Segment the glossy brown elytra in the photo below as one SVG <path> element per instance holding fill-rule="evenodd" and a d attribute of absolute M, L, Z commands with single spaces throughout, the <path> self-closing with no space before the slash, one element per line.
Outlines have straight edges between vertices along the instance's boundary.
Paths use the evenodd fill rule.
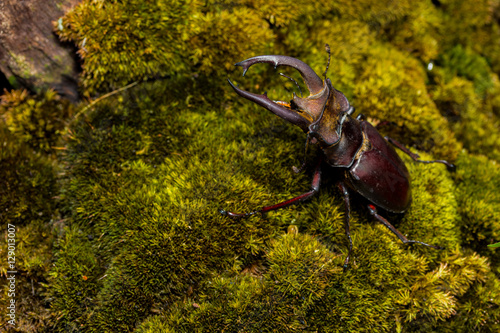
<path fill-rule="evenodd" d="M 425 163 L 443 163 L 453 171 L 454 165 L 442 160 L 420 161 L 417 154 L 412 153 L 400 143 L 388 137 L 382 137 L 375 127 L 363 119 L 361 114 L 355 118 L 351 117 L 355 111 L 343 93 L 335 89 L 329 79 L 322 80 L 309 66 L 300 60 L 288 56 L 272 55 L 265 55 L 251 58 L 235 64 L 244 68 L 243 76 L 251 66 L 258 63 L 269 63 L 275 66 L 287 66 L 296 69 L 302 77 L 310 93 L 309 97 L 301 98 L 294 94 L 290 103 L 270 100 L 266 94 L 260 95 L 241 90 L 228 80 L 233 89 L 241 96 L 269 110 L 287 121 L 300 127 L 307 135 L 306 144 L 311 143 L 318 144 L 322 151 L 317 160 L 310 191 L 280 203 L 247 213 L 236 213 L 220 210 L 222 214 L 235 218 L 247 217 L 257 213 L 264 213 L 286 207 L 309 198 L 318 192 L 320 185 L 323 161 L 330 166 L 326 172 L 344 173 L 338 186 L 344 198 L 346 210 L 345 229 L 349 244 L 349 250 L 344 263 L 344 268 L 348 267 L 352 252 L 352 241 L 349 228 L 350 212 L 350 203 L 349 190 L 354 190 L 371 202 L 368 206 L 369 212 L 389 229 L 404 243 L 416 243 L 438 249 L 441 247 L 418 241 L 408 239 L 383 217 L 378 214 L 376 206 L 391 212 L 402 213 L 406 211 L 411 201 L 410 177 L 407 168 L 390 143 L 409 155 L 415 161 Z"/>

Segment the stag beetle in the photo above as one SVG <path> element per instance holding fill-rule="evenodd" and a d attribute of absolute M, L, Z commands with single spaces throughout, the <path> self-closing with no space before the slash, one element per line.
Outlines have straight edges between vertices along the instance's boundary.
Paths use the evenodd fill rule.
<path fill-rule="evenodd" d="M 354 190 L 371 202 L 368 206 L 370 214 L 387 227 L 405 244 L 415 243 L 438 249 L 438 246 L 407 238 L 383 217 L 378 214 L 376 206 L 395 213 L 404 213 L 411 203 L 410 176 L 407 168 L 390 143 L 409 155 L 415 162 L 430 163 L 443 163 L 452 171 L 456 166 L 443 160 L 424 161 L 397 141 L 388 137 L 382 137 L 374 126 L 365 120 L 361 113 L 355 118 L 351 117 L 355 110 L 350 104 L 344 94 L 333 87 L 331 81 L 326 76 L 330 60 L 330 54 L 328 44 L 327 49 L 329 57 L 324 81 L 305 63 L 293 57 L 278 55 L 266 55 L 253 57 L 235 64 L 243 68 L 243 77 L 251 65 L 259 63 L 272 63 L 275 69 L 279 66 L 287 66 L 296 69 L 302 77 L 310 93 L 308 98 L 300 98 L 294 93 L 291 102 L 273 101 L 268 98 L 266 93 L 259 95 L 239 89 L 228 79 L 229 83 L 237 94 L 267 109 L 287 121 L 300 127 L 307 135 L 306 144 L 318 144 L 323 152 L 318 158 L 312 181 L 311 190 L 298 196 L 277 204 L 264 207 L 258 210 L 247 213 L 235 213 L 219 209 L 221 214 L 235 218 L 247 217 L 257 213 L 263 214 L 275 210 L 306 200 L 318 192 L 320 186 L 322 161 L 324 161 L 337 172 L 343 172 L 342 180 L 337 183 L 344 199 L 346 212 L 345 217 L 345 230 L 349 245 L 348 253 L 344 263 L 344 270 L 348 267 L 353 247 L 350 231 L 350 202 L 349 189 Z M 294 168 L 297 173 L 305 166 L 305 161 L 300 169 Z"/>

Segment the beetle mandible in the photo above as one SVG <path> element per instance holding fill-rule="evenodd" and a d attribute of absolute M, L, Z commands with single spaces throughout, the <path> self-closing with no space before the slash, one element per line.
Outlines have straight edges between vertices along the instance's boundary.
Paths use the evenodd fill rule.
<path fill-rule="evenodd" d="M 441 247 L 414 240 L 408 239 L 383 217 L 378 214 L 376 206 L 395 213 L 404 213 L 410 205 L 411 200 L 410 177 L 407 168 L 390 143 L 409 155 L 415 162 L 430 163 L 443 163 L 452 171 L 456 166 L 443 160 L 424 161 L 397 141 L 388 137 L 384 137 L 360 114 L 355 118 L 351 117 L 355 110 L 342 92 L 335 89 L 327 77 L 323 80 L 305 63 L 293 57 L 278 55 L 264 55 L 250 58 L 234 65 L 243 67 L 243 77 L 251 65 L 259 63 L 272 63 L 275 69 L 279 66 L 287 66 L 296 69 L 303 79 L 310 93 L 307 98 L 300 98 L 294 93 L 291 102 L 271 101 L 266 94 L 261 95 L 248 92 L 238 88 L 228 79 L 229 83 L 237 94 L 267 109 L 287 121 L 298 126 L 307 133 L 306 146 L 310 143 L 319 145 L 322 151 L 317 159 L 310 191 L 280 203 L 264 207 L 258 210 L 246 213 L 237 213 L 219 210 L 224 215 L 236 218 L 247 217 L 257 213 L 264 213 L 282 208 L 306 200 L 318 192 L 320 185 L 323 161 L 338 172 L 344 172 L 343 179 L 338 182 L 338 186 L 343 196 L 346 210 L 345 219 L 345 230 L 349 245 L 348 253 L 344 263 L 344 270 L 348 267 L 353 247 L 350 231 L 350 203 L 349 190 L 354 190 L 371 202 L 368 206 L 371 215 L 387 227 L 405 244 L 415 243 L 438 249 Z M 329 56 L 327 71 L 330 59 L 329 47 L 326 45 Z"/>

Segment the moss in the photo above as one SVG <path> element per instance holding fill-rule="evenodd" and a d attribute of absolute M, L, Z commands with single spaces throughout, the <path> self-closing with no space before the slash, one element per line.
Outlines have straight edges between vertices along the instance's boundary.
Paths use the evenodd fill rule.
<path fill-rule="evenodd" d="M 13 68 L 18 68 L 19 70 L 23 75 L 23 77 L 30 77 L 32 72 L 34 72 L 32 65 L 31 59 L 27 60 L 23 54 L 18 54 L 10 53 L 11 58 L 12 60 L 12 64 L 10 64 Z"/>
<path fill-rule="evenodd" d="M 100 278 L 102 278 L 98 267 L 96 254 L 92 250 L 88 243 L 89 239 L 94 235 L 86 234 L 75 227 L 69 227 L 64 230 L 64 234 L 58 238 L 57 244 L 55 245 L 57 262 L 51 271 L 48 284 L 50 293 L 51 307 L 52 312 L 57 315 L 57 327 L 63 331 L 76 331 L 84 328 L 88 320 L 89 315 L 85 310 L 92 305 L 96 286 L 100 285 Z"/>
<path fill-rule="evenodd" d="M 8 77 L 8 81 L 10 85 L 11 86 L 15 89 L 19 89 L 20 85 L 18 81 L 15 76 L 14 77 L 13 75 Z"/>
<path fill-rule="evenodd" d="M 66 126 L 65 121 L 72 114 L 73 106 L 67 101 L 61 99 L 54 91 L 49 90 L 34 97 L 30 96 L 26 90 L 14 90 L 1 96 L 0 115 L 9 131 L 23 143 L 27 144 L 35 150 L 44 153 L 53 153 L 57 147 L 57 142 L 63 134 Z"/>
<path fill-rule="evenodd" d="M 360 16 L 347 4 L 322 12 L 311 6 L 298 15 L 271 4 L 246 3 L 236 6 L 225 4 L 189 7 L 194 14 L 182 38 L 173 48 L 191 48 L 192 56 L 168 68 L 176 68 L 169 80 L 140 84 L 123 94 L 100 102 L 79 122 L 74 123 L 65 161 L 69 167 L 64 199 L 73 213 L 69 235 L 79 232 L 78 238 L 68 238 L 56 271 L 68 269 L 64 253 L 86 253 L 74 278 L 67 281 L 59 274 L 52 276 L 53 310 L 65 314 L 58 327 L 61 331 L 78 322 L 82 331 L 129 330 L 139 324 L 139 331 L 282 330 L 368 331 L 473 329 L 480 324 L 495 329 L 496 305 L 486 298 L 498 292 L 492 266 L 496 261 L 493 251 L 464 240 L 485 230 L 494 230 L 494 221 L 487 228 L 482 219 L 470 224 L 478 226 L 469 233 L 457 178 L 440 165 L 417 164 L 405 158 L 413 179 L 413 204 L 405 215 L 383 213 L 408 237 L 445 247 L 441 252 L 421 246 L 404 247 L 392 233 L 373 221 L 366 209 L 367 202 L 353 194 L 352 234 L 355 248 L 351 271 L 343 273 L 341 269 L 348 245 L 343 231 L 343 201 L 334 189 L 335 176 L 325 175 L 323 188 L 317 196 L 301 206 L 243 220 L 232 220 L 219 215 L 217 208 L 246 211 L 295 196 L 308 189 L 310 166 L 306 174 L 294 175 L 290 167 L 300 162 L 303 138 L 297 129 L 284 126 L 282 121 L 238 99 L 221 82 L 231 63 L 266 49 L 272 41 L 281 52 L 302 58 L 321 74 L 327 61 L 323 43 L 328 42 L 332 50 L 331 77 L 336 87 L 345 92 L 356 107 L 372 118 L 394 121 L 396 125 L 385 130 L 402 141 L 431 153 L 419 152 L 426 160 L 438 156 L 457 161 L 459 170 L 468 170 L 460 154 L 462 146 L 477 154 L 473 138 L 485 137 L 463 129 L 442 109 L 447 98 L 460 103 L 460 91 L 467 92 L 470 116 L 478 114 L 480 96 L 486 96 L 485 110 L 495 110 L 496 101 L 488 95 L 496 82 L 480 51 L 448 47 L 444 36 L 428 37 L 431 32 L 445 29 L 443 10 L 419 5 L 415 10 L 401 2 L 388 9 L 359 5 Z M 257 65 L 243 84 L 253 90 L 269 90 L 269 95 L 280 99 L 294 83 L 278 81 L 274 71 Z M 118 69 L 129 60 L 124 59 L 109 69 L 109 80 L 91 67 L 87 67 L 87 91 L 101 87 L 97 80 L 116 85 L 150 76 Z M 94 11 L 89 1 L 68 15 L 65 22 Z M 489 314 L 487 318 L 477 311 L 470 322 L 464 319 L 472 300 Z M 91 65 L 97 51 L 83 50 L 84 61 Z M 433 72 L 427 71 L 427 61 L 440 58 Z M 75 23 L 65 27 L 72 34 L 83 30 Z M 291 223 L 299 233 L 282 234 Z M 110 15 L 122 5 L 107 4 Z M 258 22 L 259 32 L 250 29 L 251 22 Z M 244 46 L 238 41 L 250 34 L 250 38 Z M 403 35 L 418 28 L 419 35 Z M 149 64 L 139 57 L 142 70 Z M 411 25 L 400 29 L 407 17 Z M 483 288 L 484 284 L 492 287 L 488 295 Z M 452 89 L 461 82 L 465 90 Z M 459 125 L 477 126 L 462 120 Z M 388 31 L 387 37 L 374 27 Z M 154 32 L 145 38 L 157 38 Z"/>
<path fill-rule="evenodd" d="M 264 1 L 217 2 L 179 1 L 86 1 L 82 2 L 55 24 L 60 38 L 76 43 L 83 63 L 81 87 L 93 103 L 71 106 L 49 91 L 31 97 L 20 91 L 5 95 L 1 109 L 2 167 L 6 190 L 0 197 L 2 216 L 19 224 L 21 281 L 25 313 L 34 309 L 24 324 L 27 330 L 99 332 L 108 331 L 168 332 L 240 331 L 443 332 L 498 331 L 500 310 L 497 298 L 500 292 L 498 251 L 486 246 L 499 241 L 498 118 L 500 114 L 497 1 L 429 3 L 353 1 L 317 4 Z M 306 171 L 296 175 L 291 168 L 303 161 L 304 133 L 235 94 L 225 81 L 228 75 L 246 89 L 257 93 L 268 92 L 271 99 L 288 99 L 297 88 L 268 65 L 253 66 L 242 80 L 232 64 L 255 55 L 277 53 L 299 57 L 321 75 L 328 60 L 323 44 L 329 43 L 332 55 L 328 76 L 358 110 L 375 123 L 391 122 L 380 131 L 394 137 L 426 159 L 444 158 L 458 165 L 454 174 L 440 164 L 417 164 L 400 151 L 412 177 L 412 204 L 405 214 L 380 213 L 409 238 L 444 247 L 440 251 L 415 244 L 407 246 L 369 214 L 367 200 L 352 192 L 351 234 L 355 245 L 349 270 L 341 269 L 349 248 L 344 230 L 344 202 L 335 185 L 340 173 L 325 167 L 320 192 L 308 201 L 283 210 L 239 220 L 220 215 L 219 208 L 243 213 L 293 197 L 309 190 L 316 148 L 308 150 Z M 99 95 L 137 81 L 135 85 L 108 95 Z M 29 295 L 31 279 L 35 282 L 35 295 Z M 54 154 L 52 147 L 61 147 L 63 154 Z"/>
<path fill-rule="evenodd" d="M 85 331 L 125 330 L 144 321 L 140 330 L 201 331 L 216 327 L 279 330 L 312 328 L 334 330 L 390 330 L 417 325 L 437 328 L 446 320 L 453 320 L 465 305 L 470 288 L 486 281 L 489 270 L 485 257 L 459 252 L 462 236 L 461 217 L 451 176 L 444 166 L 413 163 L 406 157 L 413 180 L 413 204 L 403 219 L 395 214 L 387 216 L 409 237 L 445 247 L 443 252 L 417 246 L 405 248 L 395 236 L 370 218 L 364 201 L 354 195 L 352 229 L 355 247 L 353 269 L 344 274 L 341 270 L 347 247 L 343 226 L 343 202 L 332 185 L 334 180 L 326 175 L 322 192 L 308 203 L 298 207 L 244 220 L 232 220 L 218 214 L 218 207 L 244 211 L 291 197 L 307 189 L 309 180 L 303 175 L 294 176 L 289 166 L 298 163 L 302 146 L 295 129 L 283 126 L 281 121 L 266 114 L 230 105 L 207 104 L 199 97 L 186 98 L 199 82 L 187 80 L 179 84 L 165 81 L 143 84 L 125 94 L 99 103 L 86 118 L 75 124 L 66 160 L 70 167 L 66 198 L 74 209 L 73 222 L 79 231 L 78 241 L 70 239 L 64 244 L 69 248 L 61 252 L 56 271 L 70 270 L 76 274 L 69 280 L 59 273 L 51 280 L 54 310 L 65 314 L 58 327 L 63 330 L 76 323 Z M 290 222 L 305 234 L 278 237 Z M 316 263 L 320 254 L 329 258 L 326 277 Z M 66 263 L 66 253 L 86 253 L 78 263 Z M 307 279 L 315 271 L 321 280 Z M 205 104 L 220 111 L 201 110 Z M 269 311 L 274 314 L 258 322 Z"/>
<path fill-rule="evenodd" d="M 154 5 L 142 1 L 116 2 L 105 3 L 96 1 L 86 1 L 72 9 L 58 25 L 58 33 L 63 40 L 71 40 L 80 46 L 79 54 L 85 61 L 83 68 L 83 84 L 95 89 L 120 86 L 132 81 L 144 79 L 154 74 L 159 75 L 168 75 L 182 69 L 184 64 L 181 58 L 183 44 L 178 42 L 182 37 L 182 28 L 185 21 L 191 12 L 190 4 L 185 2 L 162 2 Z"/>
<path fill-rule="evenodd" d="M 54 302 L 55 310 L 65 313 L 61 328 L 69 327 L 75 321 L 90 330 L 100 331 L 118 327 L 125 330 L 133 323 L 142 321 L 151 311 L 164 309 L 165 305 L 179 299 L 190 289 L 194 288 L 207 277 L 220 270 L 232 269 L 235 263 L 261 251 L 260 247 L 278 231 L 279 221 L 270 223 L 264 219 L 242 222 L 225 218 L 216 211 L 223 202 L 234 203 L 227 179 L 231 169 L 240 167 L 226 162 L 246 149 L 254 158 L 255 167 L 264 170 L 272 161 L 258 157 L 263 155 L 266 148 L 247 143 L 234 144 L 230 138 L 236 133 L 250 133 L 252 129 L 242 122 L 227 123 L 213 111 L 201 113 L 195 108 L 177 100 L 179 94 L 189 91 L 189 85 L 182 91 L 166 82 L 143 85 L 119 105 L 114 101 L 104 102 L 72 131 L 71 148 L 67 156 L 69 181 L 64 199 L 72 201 L 74 223 L 82 230 L 82 237 L 92 234 L 92 239 L 67 244 L 73 253 L 83 251 L 101 259 L 98 266 L 89 270 L 87 284 L 94 286 L 88 297 L 94 300 L 88 305 L 80 296 L 75 300 L 74 293 L 82 288 L 67 289 L 63 286 L 69 282 L 60 274 L 54 277 L 52 294 L 61 301 Z M 256 191 L 250 175 L 233 179 L 243 185 L 241 197 Z M 213 128 L 226 127 L 226 135 L 212 136 Z M 242 209 L 247 209 L 261 199 L 255 195 Z M 230 150 L 212 150 L 225 144 Z M 85 273 L 74 269 L 76 279 Z M 62 257 L 59 264 L 67 270 L 67 265 Z M 155 111 L 145 112 L 149 106 L 156 106 Z M 80 306 L 67 307 L 80 299 Z M 94 309 L 89 312 L 81 313 L 82 308 Z M 150 98 L 143 99 L 145 91 Z"/>
<path fill-rule="evenodd" d="M 46 290 L 45 286 L 52 263 L 54 249 L 53 245 L 61 220 L 58 203 L 56 199 L 59 192 L 57 177 L 60 169 L 52 149 L 54 145 L 59 145 L 60 135 L 64 126 L 62 117 L 70 113 L 71 109 L 66 102 L 58 104 L 59 98 L 52 92 L 36 97 L 31 97 L 24 91 L 13 91 L 2 96 L 0 106 L 0 168 L 1 172 L 0 183 L 0 220 L 3 227 L 0 243 L 0 252 L 7 263 L 8 244 L 7 226 L 15 229 L 15 256 L 14 269 L 3 264 L 0 273 L 3 277 L 7 277 L 7 270 L 15 271 L 16 287 L 15 291 L 16 309 L 16 326 L 20 331 L 33 332 L 47 329 L 53 325 L 55 318 L 44 295 Z M 6 308 L 11 299 L 6 288 L 2 290 L 1 307 Z M 4 325 L 9 326 L 6 321 L 11 319 L 3 312 L 0 316 Z"/>
<path fill-rule="evenodd" d="M 150 1 L 133 0 L 129 1 L 114 1 L 105 3 L 96 1 L 84 1 L 65 16 L 61 24 L 57 23 L 56 31 L 62 39 L 74 41 L 80 48 L 79 53 L 84 60 L 82 76 L 84 88 L 90 93 L 117 88 L 133 81 L 142 80 L 181 73 L 185 74 L 199 71 L 206 74 L 227 70 L 233 63 L 227 61 L 228 57 L 238 59 L 252 50 L 261 50 L 272 41 L 272 32 L 265 28 L 265 21 L 257 25 L 250 23 L 260 20 L 255 12 L 245 8 L 235 8 L 231 11 L 221 10 L 215 5 L 198 1 Z"/>
<path fill-rule="evenodd" d="M 490 158 L 498 161 L 500 158 L 500 138 L 498 135 L 498 128 L 500 125 L 500 121 L 497 114 L 495 114 L 494 109 L 497 102 L 490 97 L 499 90 L 492 87 L 490 96 L 484 97 L 484 92 L 478 93 L 473 81 L 468 80 L 458 76 L 446 80 L 444 70 L 437 68 L 434 74 L 436 83 L 432 91 L 432 96 L 441 113 L 448 118 L 451 126 L 457 137 L 469 151 L 478 154 L 488 154 Z"/>
<path fill-rule="evenodd" d="M 187 332 L 213 330 L 257 330 L 266 332 L 283 331 L 376 331 L 406 330 L 413 331 L 435 329 L 458 312 L 467 310 L 470 305 L 456 306 L 463 294 L 476 292 L 472 286 L 488 281 L 488 283 L 495 281 L 493 276 L 487 276 L 488 266 L 485 259 L 477 255 L 465 255 L 457 251 L 450 251 L 437 268 L 431 270 L 424 259 L 393 247 L 401 261 L 399 265 L 392 260 L 384 270 L 386 276 L 392 278 L 379 280 L 376 272 L 382 269 L 384 259 L 360 266 L 354 274 L 364 279 L 362 283 L 353 279 L 351 273 L 342 273 L 337 256 L 311 236 L 289 234 L 272 242 L 267 252 L 267 270 L 262 276 L 244 274 L 232 279 L 225 277 L 209 280 L 208 285 L 197 299 L 189 299 L 175 304 L 162 316 L 150 318 L 139 327 L 138 332 Z M 458 320 L 464 326 L 458 326 L 459 330 L 477 327 L 476 315 L 470 323 Z M 378 252 L 388 243 L 379 241 Z"/>
<path fill-rule="evenodd" d="M 480 253 L 490 256 L 495 263 L 498 261 L 498 253 L 487 248 L 483 245 L 493 243 L 496 239 L 500 238 L 498 234 L 498 222 L 500 218 L 498 214 L 500 201 L 496 189 L 500 180 L 500 176 L 498 165 L 483 156 L 475 156 L 464 153 L 460 155 L 459 164 L 462 166 L 455 176 L 458 184 L 458 189 L 457 196 L 459 203 L 460 211 L 463 218 L 461 227 L 464 235 L 463 242 Z"/>
<path fill-rule="evenodd" d="M 481 96 L 485 93 L 487 89 L 491 88 L 493 84 L 491 77 L 490 69 L 486 59 L 475 53 L 462 47 L 461 45 L 458 45 L 443 53 L 439 62 L 440 65 L 445 68 L 445 72 L 448 77 L 444 79 L 447 81 L 457 76 L 464 77 L 473 82 L 477 94 Z"/>
<path fill-rule="evenodd" d="M 409 8 L 399 17 L 392 22 L 383 26 L 383 33 L 381 37 L 389 41 L 400 50 L 411 54 L 425 63 L 429 63 L 437 58 L 440 52 L 442 35 L 441 30 L 443 25 L 446 21 L 443 18 L 443 12 L 437 7 L 425 2 L 412 2 Z"/>
<path fill-rule="evenodd" d="M 164 332 L 172 331 L 179 332 L 201 332 L 208 328 L 218 331 L 230 329 L 246 330 L 248 329 L 266 331 L 298 331 L 309 327 L 308 314 L 315 303 L 328 293 L 329 280 L 336 276 L 342 276 L 341 268 L 334 264 L 335 255 L 311 236 L 288 234 L 271 242 L 267 253 L 268 271 L 260 278 L 244 275 L 236 279 L 221 277 L 207 281 L 206 292 L 199 296 L 199 301 L 189 301 L 177 304 L 165 319 L 169 324 L 165 324 L 155 318 L 142 324 L 137 332 L 152 332 L 159 328 Z"/>
<path fill-rule="evenodd" d="M 494 70 L 498 73 L 498 49 L 498 43 L 500 36 L 500 31 L 496 23 L 495 12 L 498 11 L 499 5 L 498 1 L 492 1 L 482 0 L 474 3 L 470 3 L 466 1 L 444 1 L 441 7 L 444 13 L 442 34 L 449 33 L 444 35 L 443 46 L 448 50 L 457 44 L 461 44 L 477 53 L 486 57 Z"/>

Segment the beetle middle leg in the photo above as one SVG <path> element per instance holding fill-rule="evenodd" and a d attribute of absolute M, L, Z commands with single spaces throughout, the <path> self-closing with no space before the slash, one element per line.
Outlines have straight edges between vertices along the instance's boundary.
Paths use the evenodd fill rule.
<path fill-rule="evenodd" d="M 318 158 L 317 165 L 315 169 L 311 186 L 311 190 L 296 197 L 287 200 L 280 203 L 264 207 L 258 210 L 246 213 L 237 213 L 226 211 L 220 208 L 219 211 L 222 215 L 228 216 L 234 218 L 239 218 L 248 217 L 255 214 L 259 213 L 264 214 L 270 211 L 281 209 L 305 200 L 311 197 L 316 194 L 319 190 L 321 179 L 321 167 L 322 159 Z"/>
<path fill-rule="evenodd" d="M 349 193 L 347 189 L 347 188 L 343 182 L 339 182 L 338 184 L 339 188 L 343 195 L 345 204 L 346 211 L 345 216 L 345 231 L 349 242 L 349 246 L 348 253 L 343 266 L 344 271 L 347 270 L 352 251 L 353 247 L 353 244 L 352 239 L 350 235 L 350 200 Z"/>
<path fill-rule="evenodd" d="M 445 160 L 430 160 L 428 161 L 419 159 L 419 155 L 415 153 L 413 153 L 401 143 L 398 141 L 390 137 L 386 136 L 384 138 L 389 142 L 411 157 L 415 162 L 424 163 L 441 163 L 446 165 L 448 169 L 449 170 L 453 171 L 457 168 L 456 167 L 455 165 Z"/>
<path fill-rule="evenodd" d="M 383 217 L 379 215 L 378 214 L 376 207 L 370 204 L 369 203 L 368 208 L 372 216 L 373 216 L 395 234 L 404 244 L 415 243 L 427 246 L 436 249 L 442 249 L 442 247 L 434 245 L 431 245 L 420 241 L 412 240 L 411 240 L 406 237 L 399 231 L 390 223 Z"/>

